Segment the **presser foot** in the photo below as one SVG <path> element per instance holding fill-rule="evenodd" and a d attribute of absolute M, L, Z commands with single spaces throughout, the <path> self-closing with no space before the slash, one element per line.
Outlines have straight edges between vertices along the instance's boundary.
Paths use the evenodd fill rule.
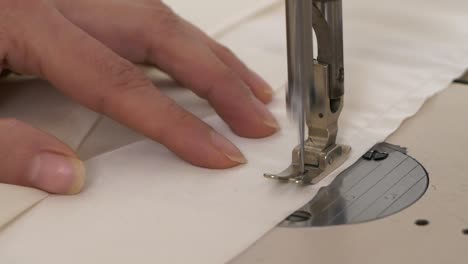
<path fill-rule="evenodd" d="M 321 152 L 314 152 L 306 149 L 305 158 L 305 171 L 301 173 L 301 168 L 299 160 L 299 150 L 296 148 L 293 152 L 293 163 L 285 170 L 278 174 L 263 174 L 266 178 L 278 180 L 282 182 L 289 182 L 304 185 L 315 185 L 344 163 L 347 159 L 351 151 L 351 147 L 344 145 L 334 145 Z"/>

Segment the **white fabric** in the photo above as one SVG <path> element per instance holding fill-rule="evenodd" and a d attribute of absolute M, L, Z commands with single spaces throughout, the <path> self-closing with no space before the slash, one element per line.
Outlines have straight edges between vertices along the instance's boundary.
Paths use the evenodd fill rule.
<path fill-rule="evenodd" d="M 218 35 L 236 26 L 246 19 L 252 17 L 276 4 L 281 3 L 283 0 L 240 0 L 230 1 L 208 0 L 197 1 L 177 0 L 166 0 L 164 2 L 171 6 L 176 12 L 186 19 L 192 22 L 197 26 L 201 28 L 210 35 Z"/>
<path fill-rule="evenodd" d="M 39 191 L 16 186 L 13 188 L 8 185 L 0 185 L 0 201 L 4 201 L 5 205 L 1 206 L 0 215 L 0 231 L 17 218 L 24 212 L 48 196 L 43 192 Z"/>
<path fill-rule="evenodd" d="M 91 181 L 82 195 L 74 197 L 50 197 L 0 233 L 0 263 L 60 263 L 65 260 L 69 263 L 225 263 L 246 248 L 290 213 L 311 199 L 320 187 L 331 182 L 333 177 L 326 178 L 320 185 L 304 188 L 291 185 L 283 185 L 261 178 L 262 173 L 280 171 L 290 162 L 290 152 L 295 140 L 295 132 L 288 127 L 283 104 L 283 96 L 280 91 L 271 107 L 283 125 L 282 132 L 268 139 L 250 140 L 234 136 L 217 116 L 205 119 L 215 128 L 226 135 L 240 147 L 250 161 L 249 165 L 225 171 L 216 171 L 197 168 L 186 164 L 155 142 L 144 141 L 96 158 L 87 162 Z M 466 13 L 468 3 L 464 0 L 434 1 L 422 0 L 397 0 L 383 3 L 372 0 L 345 1 L 346 74 L 347 72 L 345 107 L 340 123 L 340 142 L 353 146 L 352 156 L 337 173 L 350 165 L 373 144 L 383 140 L 398 127 L 404 119 L 414 114 L 428 97 L 444 88 L 468 66 L 468 17 Z M 257 18 L 222 37 L 222 41 L 228 44 L 243 56 L 275 86 L 280 87 L 285 81 L 285 50 L 283 10 L 277 9 L 265 15 Z"/>

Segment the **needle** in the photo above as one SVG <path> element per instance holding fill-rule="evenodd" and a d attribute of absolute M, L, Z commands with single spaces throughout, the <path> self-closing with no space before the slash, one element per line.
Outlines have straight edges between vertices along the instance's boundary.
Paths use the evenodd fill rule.
<path fill-rule="evenodd" d="M 288 89 L 287 104 L 288 108 L 292 113 L 293 120 L 298 123 L 299 131 L 299 172 L 303 175 L 305 172 L 305 144 L 306 114 L 309 110 L 309 97 L 314 85 L 314 67 L 313 44 L 313 26 L 312 13 L 313 5 L 312 0 L 286 0 L 288 52 Z"/>
<path fill-rule="evenodd" d="M 305 113 L 303 101 L 304 101 L 303 98 L 300 99 L 302 107 L 299 110 L 299 150 L 300 168 L 300 172 L 301 174 L 305 174 L 305 159 L 304 155 L 305 151 Z"/>

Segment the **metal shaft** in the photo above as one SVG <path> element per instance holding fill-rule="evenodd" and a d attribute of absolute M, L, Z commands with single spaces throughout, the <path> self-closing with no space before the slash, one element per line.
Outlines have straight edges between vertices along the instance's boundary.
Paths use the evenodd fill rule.
<path fill-rule="evenodd" d="M 306 116 L 305 109 L 308 109 L 310 92 L 314 91 L 314 67 L 313 44 L 313 27 L 312 14 L 313 0 L 286 0 L 286 13 L 288 56 L 288 88 L 287 105 L 293 116 L 299 123 L 300 168 L 301 173 L 305 173 L 304 162 L 305 128 L 305 120 Z"/>

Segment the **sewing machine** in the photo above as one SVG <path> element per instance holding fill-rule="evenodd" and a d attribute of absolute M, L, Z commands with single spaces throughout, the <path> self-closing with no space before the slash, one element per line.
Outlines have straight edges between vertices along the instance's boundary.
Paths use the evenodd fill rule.
<path fill-rule="evenodd" d="M 235 260 L 231 264 L 252 263 L 319 263 L 323 264 L 352 263 L 466 263 L 468 256 L 468 226 L 464 219 L 468 219 L 468 178 L 466 174 L 468 164 L 464 162 L 468 141 L 465 134 L 468 124 L 466 102 L 461 98 L 468 98 L 468 74 L 459 79 L 448 89 L 427 102 L 419 114 L 409 120 L 384 143 L 377 145 L 362 156 L 360 160 L 337 177 L 332 184 L 321 189 L 315 198 L 286 219 L 276 228 Z M 343 163 L 350 151 L 349 147 L 337 143 L 338 119 L 343 105 L 344 85 L 343 42 L 341 0 L 287 0 L 287 18 L 289 81 L 287 104 L 293 118 L 298 122 L 299 146 L 293 150 L 291 167 L 278 174 L 265 173 L 265 177 L 285 182 L 300 184 L 315 184 Z M 312 27 L 317 35 L 318 55 L 314 57 Z"/>
<path fill-rule="evenodd" d="M 362 159 L 340 175 L 326 188 L 321 189 L 318 195 L 235 259 L 231 264 L 280 263 L 360 264 L 365 263 L 393 264 L 398 263 L 466 263 L 468 244 L 468 164 L 466 160 L 468 117 L 466 106 L 468 90 L 468 75 L 440 94 L 430 99 L 414 117 L 407 121 L 384 143 L 361 153 Z M 336 126 L 340 108 L 349 101 L 340 89 L 345 70 L 350 78 L 350 68 L 339 70 L 341 47 L 334 51 L 331 47 L 339 47 L 340 32 L 333 32 L 328 24 L 337 23 L 333 28 L 338 29 L 342 22 L 338 1 L 314 1 L 317 6 L 311 7 L 312 0 L 289 1 L 288 10 L 290 81 L 288 102 L 291 115 L 297 120 L 300 134 L 310 133 L 311 137 L 304 137 L 295 150 L 285 149 L 287 155 L 293 151 L 290 170 L 283 173 L 263 168 L 269 179 L 264 179 L 265 184 L 278 180 L 292 182 L 287 184 L 313 184 L 323 178 L 346 158 L 346 147 L 342 145 L 341 152 L 328 151 L 332 149 L 340 149 Z M 164 244 L 147 243 L 157 236 L 155 221 L 148 221 L 149 225 L 142 225 L 139 217 L 123 213 L 113 218 L 114 213 L 132 208 L 146 197 L 140 195 L 138 183 L 125 186 L 116 181 L 110 190 L 118 195 L 134 187 L 137 199 L 109 210 L 103 209 L 100 216 L 110 215 L 110 221 L 105 221 L 93 214 L 75 229 L 66 228 L 67 221 L 84 213 L 64 214 L 68 219 L 59 218 L 58 225 L 47 225 L 55 216 L 45 217 L 39 228 L 29 229 L 32 238 L 26 236 L 21 225 L 15 232 L 23 233 L 25 240 L 4 240 L 6 251 L 16 241 L 15 256 L 25 256 L 30 248 L 45 257 L 33 257 L 39 261 L 45 259 L 51 261 L 63 259 L 49 257 L 50 241 L 64 245 L 63 250 L 53 251 L 65 257 L 70 250 L 75 261 L 81 256 L 92 254 L 86 250 L 78 250 L 63 240 L 83 245 L 90 251 L 97 250 L 96 256 L 104 256 L 97 238 L 105 237 L 108 257 L 118 261 L 145 259 L 145 252 L 165 251 Z M 23 119 L 27 113 L 36 112 L 30 119 L 41 121 L 41 114 L 49 118 L 43 118 L 44 128 L 66 135 L 69 130 L 89 132 L 71 126 L 62 130 L 59 120 L 69 120 L 67 124 L 93 117 L 92 113 L 75 108 L 53 107 L 38 111 L 21 111 L 37 101 L 39 106 L 53 106 L 65 100 L 41 82 L 33 81 L 35 93 L 16 108 Z M 95 133 L 83 144 L 64 136 L 66 142 L 77 148 L 80 155 L 91 157 L 113 148 L 135 142 L 140 137 L 105 119 L 102 123 L 93 127 Z M 210 255 L 214 252 L 223 252 L 226 239 L 223 233 L 219 233 L 218 246 L 209 248 L 200 255 Z M 197 224 L 170 214 L 168 218 L 184 222 L 173 228 L 190 227 L 197 229 Z M 140 207 L 142 218 L 146 220 L 150 207 L 158 217 L 162 213 L 156 206 Z M 311 24 L 316 29 L 318 57 L 314 60 Z M 102 204 L 85 198 L 84 210 Z M 329 163 L 319 162 L 328 160 L 322 153 L 335 153 L 338 157 Z M 59 201 L 59 208 L 77 209 L 67 201 L 63 204 Z M 407 22 L 417 9 L 410 9 L 406 4 L 402 10 L 408 10 Z M 216 221 L 226 229 L 237 231 L 236 226 Z M 176 243 L 178 255 L 183 255 L 188 249 Z M 134 248 L 137 258 L 121 257 Z M 115 219 L 121 223 L 122 231 L 109 224 Z M 115 203 L 103 195 L 103 207 Z M 181 232 L 179 238 L 188 239 L 194 234 Z M 7 192 L 3 201 L 10 205 L 12 199 Z M 13 88 L 19 90 L 31 85 L 16 84 Z M 95 225 L 99 222 L 104 225 L 103 234 Z M 83 230 L 95 230 L 90 239 Z M 363 14 L 376 11 L 370 8 L 356 13 Z M 353 95 L 353 90 L 346 86 L 346 95 Z M 281 199 L 284 194 L 276 192 L 272 194 Z M 264 213 L 260 208 L 251 217 Z M 207 235 L 203 232 L 196 232 L 202 239 Z M 149 250 L 141 250 L 144 244 L 149 244 Z M 86 122 L 81 122 L 76 127 L 86 127 Z M 49 91 L 50 100 L 41 93 Z M 206 5 L 202 9 L 213 10 L 212 6 Z M 324 33 L 328 42 L 322 46 Z M 139 232 L 142 236 L 130 236 L 134 232 Z M 272 208 L 277 205 L 272 201 L 268 206 Z M 239 216 L 244 223 L 250 219 Z M 64 110 L 65 115 L 53 115 Z M 123 247 L 128 240 L 131 247 Z M 46 238 L 46 243 L 35 243 Z M 363 20 L 366 27 L 370 20 Z M 439 6 L 451 6 L 441 2 Z M 366 80 L 365 74 L 358 79 Z"/>

